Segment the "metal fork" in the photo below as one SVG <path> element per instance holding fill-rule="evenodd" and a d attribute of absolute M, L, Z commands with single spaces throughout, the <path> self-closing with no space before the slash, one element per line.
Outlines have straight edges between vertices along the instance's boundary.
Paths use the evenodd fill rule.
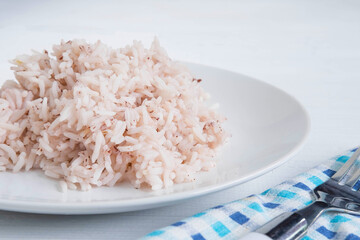
<path fill-rule="evenodd" d="M 354 169 L 355 163 L 360 154 L 360 146 L 340 169 L 327 181 L 314 189 L 313 193 L 316 200 L 308 206 L 295 212 L 282 214 L 257 230 L 256 233 L 252 233 L 240 239 L 243 240 L 260 240 L 264 239 L 283 240 L 295 240 L 304 236 L 309 228 L 318 218 L 321 214 L 327 211 L 333 211 L 342 212 L 360 215 L 360 192 L 357 191 L 360 189 L 360 184 L 357 184 L 360 179 L 360 168 Z M 356 173 L 348 174 L 354 170 Z"/>

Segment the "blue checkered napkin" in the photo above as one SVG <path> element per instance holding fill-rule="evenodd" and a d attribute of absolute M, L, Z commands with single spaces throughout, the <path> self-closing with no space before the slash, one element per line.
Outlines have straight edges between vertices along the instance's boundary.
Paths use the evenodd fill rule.
<path fill-rule="evenodd" d="M 313 199 L 310 191 L 328 179 L 334 174 L 356 149 L 337 157 L 328 162 L 300 175 L 293 179 L 285 182 L 258 195 L 252 195 L 246 198 L 215 207 L 199 213 L 191 217 L 175 223 L 170 226 L 155 231 L 142 238 L 148 240 L 166 240 L 187 239 L 192 240 L 215 239 L 237 239 L 245 233 L 254 230 L 273 218 L 284 212 L 294 211 L 311 203 Z M 348 214 L 332 213 L 324 213 L 311 228 L 306 236 L 301 240 L 324 240 L 333 239 L 360 240 L 360 217 L 354 216 Z"/>

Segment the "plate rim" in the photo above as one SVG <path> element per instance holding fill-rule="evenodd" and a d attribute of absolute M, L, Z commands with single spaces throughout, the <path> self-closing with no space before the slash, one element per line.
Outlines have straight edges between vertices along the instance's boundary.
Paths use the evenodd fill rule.
<path fill-rule="evenodd" d="M 257 79 L 235 71 L 210 65 L 184 61 L 179 62 L 189 65 L 204 67 L 208 67 L 244 77 L 273 89 L 281 93 L 291 99 L 299 107 L 305 118 L 305 131 L 301 139 L 288 153 L 269 164 L 250 173 L 240 178 L 220 184 L 216 184 L 187 191 L 173 193 L 165 195 L 145 197 L 146 198 L 119 200 L 104 200 L 85 202 L 52 202 L 30 201 L 14 199 L 4 199 L 0 198 L 0 210 L 20 212 L 48 214 L 99 214 L 110 213 L 127 212 L 152 208 L 173 204 L 179 201 L 183 201 L 188 199 L 215 193 L 241 184 L 261 176 L 270 171 L 279 167 L 288 161 L 300 151 L 305 144 L 309 136 L 311 128 L 311 119 L 307 110 L 299 100 L 289 93 L 277 87 L 262 80 Z"/>

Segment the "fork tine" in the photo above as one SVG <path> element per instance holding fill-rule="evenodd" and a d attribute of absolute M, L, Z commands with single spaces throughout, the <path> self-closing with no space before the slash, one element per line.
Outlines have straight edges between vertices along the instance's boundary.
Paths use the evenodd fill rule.
<path fill-rule="evenodd" d="M 360 167 L 351 177 L 346 183 L 347 186 L 353 187 L 356 191 L 359 190 L 360 186 L 357 186 L 356 189 L 354 187 L 355 187 L 356 183 L 359 181 L 360 175 Z"/>
<path fill-rule="evenodd" d="M 346 161 L 346 162 L 332 177 L 332 179 L 338 182 L 342 180 L 346 175 L 351 167 L 353 166 L 360 154 L 360 147 L 358 147 L 356 151 L 353 154 L 350 159 Z"/>

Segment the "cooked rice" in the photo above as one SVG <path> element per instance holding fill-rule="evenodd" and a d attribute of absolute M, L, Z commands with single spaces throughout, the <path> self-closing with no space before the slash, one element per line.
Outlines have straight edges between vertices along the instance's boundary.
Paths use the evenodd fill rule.
<path fill-rule="evenodd" d="M 82 40 L 63 42 L 59 45 L 54 45 L 51 55 L 46 51 L 40 52 L 34 51 L 32 55 L 18 56 L 12 63 L 17 81 L 6 81 L 0 91 L 0 171 L 12 170 L 14 172 L 40 167 L 48 177 L 60 179 L 60 190 L 75 189 L 87 190 L 94 186 L 112 186 L 121 181 L 130 181 L 136 188 L 151 187 L 154 191 L 178 183 L 192 181 L 196 172 L 209 169 L 215 166 L 214 156 L 218 147 L 222 145 L 226 137 L 220 125 L 225 119 L 205 105 L 208 96 L 199 85 L 200 79 L 195 79 L 184 66 L 171 60 L 156 39 L 150 48 L 146 50 L 141 43 L 134 41 L 133 45 L 118 49 L 112 49 L 99 41 L 92 45 Z"/>

